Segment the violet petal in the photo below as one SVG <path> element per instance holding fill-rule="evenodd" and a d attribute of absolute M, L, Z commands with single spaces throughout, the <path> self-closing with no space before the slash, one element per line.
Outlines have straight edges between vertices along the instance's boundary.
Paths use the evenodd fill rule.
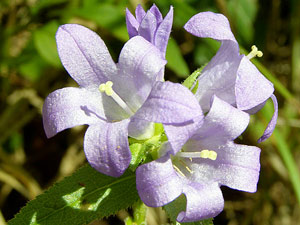
<path fill-rule="evenodd" d="M 259 105 L 267 100 L 271 96 L 274 91 L 273 84 L 263 76 L 260 72 L 250 61 L 247 57 L 243 56 L 242 60 L 238 69 L 238 73 L 236 81 L 235 91 L 237 108 L 244 110 L 248 110 Z"/>
<path fill-rule="evenodd" d="M 210 38 L 221 41 L 225 40 L 229 40 L 236 43 L 237 46 L 237 44 L 236 40 L 230 28 L 230 25 L 227 18 L 224 15 L 211 12 L 202 12 L 195 15 L 186 23 L 184 27 L 187 31 L 195 36 L 196 36 L 204 38 Z"/>
<path fill-rule="evenodd" d="M 154 134 L 155 129 L 154 124 L 155 123 L 144 120 L 138 119 L 133 117 L 130 122 L 128 128 L 128 135 L 138 140 L 141 140 L 151 138 Z"/>
<path fill-rule="evenodd" d="M 277 97 L 276 99 L 275 95 L 271 95 L 271 98 L 273 102 L 274 106 L 274 113 L 271 120 L 268 125 L 263 134 L 262 137 L 260 137 L 258 141 L 259 143 L 262 142 L 267 139 L 271 136 L 275 128 L 277 122 L 278 114 L 278 106 Z"/>
<path fill-rule="evenodd" d="M 140 24 L 138 31 L 138 34 L 144 38 L 148 41 L 152 43 L 153 43 L 155 33 L 157 25 L 156 17 L 149 11 L 148 11 Z"/>
<path fill-rule="evenodd" d="M 137 36 L 130 39 L 124 46 L 120 54 L 118 63 L 119 73 L 112 80 L 114 83 L 114 89 L 116 93 L 123 98 L 124 101 L 135 111 L 144 103 L 150 92 L 159 72 L 164 66 L 166 62 L 162 57 L 158 49 L 153 45 L 140 36 Z"/>
<path fill-rule="evenodd" d="M 139 24 L 136 19 L 131 13 L 128 9 L 127 7 L 126 9 L 126 23 L 127 29 L 129 36 L 129 38 L 131 38 L 137 35 L 138 35 L 138 30 Z"/>
<path fill-rule="evenodd" d="M 173 22 L 173 7 L 171 6 L 169 11 L 168 13 L 158 27 L 156 31 L 154 42 L 154 43 L 163 54 L 165 57 L 168 42 L 170 35 Z"/>
<path fill-rule="evenodd" d="M 155 161 L 139 166 L 136 171 L 136 179 L 137 189 L 140 197 L 143 202 L 148 206 L 153 207 L 157 207 L 162 206 L 172 201 L 178 197 L 182 192 L 182 179 L 180 179 L 174 170 L 172 164 L 170 157 L 163 157 Z"/>
<path fill-rule="evenodd" d="M 130 163 L 131 159 L 131 153 L 129 148 L 128 139 L 128 133 L 127 129 L 129 121 L 128 119 L 119 122 L 109 123 L 100 121 L 99 123 L 90 125 L 87 130 L 84 139 L 84 148 L 85 154 L 91 166 L 100 172 L 110 176 L 117 177 L 123 174 L 128 167 Z"/>
<path fill-rule="evenodd" d="M 220 48 L 217 53 L 212 59 L 205 67 L 202 72 L 202 74 L 198 79 L 198 87 L 197 91 L 195 95 L 199 101 L 202 108 L 204 112 L 208 112 L 210 105 L 210 100 L 213 95 L 215 95 L 233 105 L 235 105 L 235 94 L 234 90 L 235 86 L 237 72 L 242 56 L 240 56 L 237 49 L 232 41 L 223 41 Z"/>
<path fill-rule="evenodd" d="M 149 96 L 146 101 L 140 109 L 136 112 L 135 117 L 142 119 L 159 123 L 170 124 L 178 124 L 188 122 L 192 120 L 202 114 L 201 108 L 196 99 L 190 90 L 180 84 L 169 82 L 161 82 L 157 81 L 154 85 Z"/>
<path fill-rule="evenodd" d="M 160 11 L 155 4 L 153 4 L 149 11 L 155 16 L 157 23 L 158 24 L 160 24 L 161 23 L 163 19 L 162 15 Z"/>
<path fill-rule="evenodd" d="M 237 109 L 226 102 L 215 96 L 213 96 L 211 108 L 207 115 L 205 116 L 203 124 L 201 127 L 191 139 L 198 140 L 205 142 L 209 142 L 223 144 L 228 141 L 234 140 L 236 138 L 246 129 L 249 123 L 250 119 L 249 114 Z"/>
<path fill-rule="evenodd" d="M 204 183 L 208 183 L 213 181 L 217 182 L 221 185 L 227 186 L 233 189 L 250 192 L 256 192 L 257 184 L 259 178 L 260 164 L 259 160 L 260 154 L 260 149 L 254 146 L 239 145 L 232 142 L 224 143 L 222 146 L 214 143 L 204 143 L 199 140 L 194 146 L 189 145 L 186 149 L 200 151 L 204 149 L 214 150 L 217 154 L 216 160 L 205 159 L 201 158 L 197 159 L 193 159 L 193 162 L 186 162 L 188 166 L 193 172 L 189 178 L 195 182 Z"/>
<path fill-rule="evenodd" d="M 102 83 L 110 79 L 110 76 L 116 76 L 116 66 L 110 55 L 110 54 L 105 44 L 99 36 L 94 32 L 83 26 L 75 24 L 66 24 L 61 26 L 60 26 L 56 34 L 56 38 L 59 56 L 63 65 L 73 79 L 82 87 L 98 87 Z"/>
<path fill-rule="evenodd" d="M 105 120 L 106 118 L 102 106 L 102 100 L 100 92 L 91 92 L 83 88 L 77 88 L 69 87 L 67 88 L 59 89 L 49 94 L 44 103 L 43 108 L 43 123 L 46 134 L 48 138 L 49 138 L 61 131 L 78 125 L 88 124 L 92 124 L 99 121 L 100 119 Z"/>
<path fill-rule="evenodd" d="M 168 141 L 171 147 L 171 149 L 169 153 L 174 155 L 179 151 L 180 151 L 184 144 L 191 138 L 198 129 L 201 129 L 201 125 L 203 124 L 203 115 L 201 114 L 196 119 L 195 117 L 193 121 L 186 122 L 188 123 L 178 124 L 168 125 L 164 125 L 164 129 L 166 134 L 168 138 Z"/>
<path fill-rule="evenodd" d="M 221 190 L 217 183 L 207 184 L 203 185 L 199 183 L 191 183 L 184 186 L 184 191 L 183 191 L 186 196 L 187 202 L 186 211 L 180 212 L 178 215 L 177 219 L 180 223 L 185 222 L 190 222 L 197 221 L 214 217 L 220 213 L 224 207 L 224 201 Z"/>
<path fill-rule="evenodd" d="M 145 16 L 146 14 L 146 13 L 143 8 L 140 4 L 138 4 L 135 11 L 136 18 L 138 23 L 140 24 Z"/>

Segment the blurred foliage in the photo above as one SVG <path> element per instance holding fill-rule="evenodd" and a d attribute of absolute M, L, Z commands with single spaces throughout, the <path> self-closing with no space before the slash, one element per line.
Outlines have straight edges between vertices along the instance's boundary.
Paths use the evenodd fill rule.
<path fill-rule="evenodd" d="M 146 10 L 155 2 L 165 16 L 172 4 L 174 7 L 174 23 L 170 42 L 167 53 L 168 66 L 166 70 L 166 79 L 180 82 L 192 72 L 209 61 L 220 45 L 213 40 L 196 38 L 184 31 L 182 27 L 191 16 L 199 12 L 208 10 L 225 14 L 229 19 L 234 33 L 241 46 L 248 50 L 255 43 L 264 53 L 264 58 L 253 61 L 264 74 L 274 83 L 279 101 L 279 116 L 277 129 L 270 140 L 258 145 L 262 148 L 261 161 L 261 174 L 257 193 L 253 194 L 238 192 L 224 187 L 225 209 L 214 221 L 215 224 L 245 225 L 256 224 L 265 225 L 270 224 L 281 225 L 300 224 L 300 182 L 299 178 L 300 158 L 300 40 L 300 2 L 296 0 L 287 1 L 281 0 L 267 0 L 263 1 L 253 0 L 161 0 L 157 1 L 119 0 L 0 0 L 0 186 L 0 224 L 14 216 L 27 201 L 33 198 L 56 181 L 70 174 L 86 161 L 82 149 L 83 127 L 65 131 L 48 140 L 45 136 L 42 123 L 41 110 L 44 99 L 49 93 L 58 88 L 76 85 L 61 66 L 56 49 L 55 33 L 59 25 L 67 23 L 77 23 L 88 27 L 97 32 L 105 42 L 116 62 L 123 44 L 128 39 L 124 14 L 126 6 L 133 12 L 137 4 L 141 4 Z M 268 103 L 262 112 L 252 118 L 250 126 L 240 142 L 254 146 L 272 114 L 272 106 Z M 121 210 L 116 216 L 100 221 L 95 221 L 91 224 L 121 224 L 128 213 Z M 161 211 L 150 209 L 148 215 L 150 224 L 160 224 L 167 222 Z"/>

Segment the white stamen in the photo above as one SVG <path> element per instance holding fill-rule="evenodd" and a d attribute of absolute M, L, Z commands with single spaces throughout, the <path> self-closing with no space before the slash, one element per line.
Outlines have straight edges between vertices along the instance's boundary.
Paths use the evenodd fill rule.
<path fill-rule="evenodd" d="M 184 161 L 180 160 L 179 161 L 185 168 L 188 172 L 192 174 L 193 172 L 186 164 Z"/>
<path fill-rule="evenodd" d="M 186 158 L 207 158 L 212 160 L 216 160 L 217 156 L 217 153 L 215 151 L 211 150 L 203 150 L 199 152 L 178 152 L 176 155 L 176 156 Z"/>
<path fill-rule="evenodd" d="M 181 175 L 184 177 L 186 176 L 181 172 L 179 168 L 173 164 L 173 168 Z"/>
<path fill-rule="evenodd" d="M 106 95 L 112 97 L 117 104 L 122 108 L 123 108 L 131 117 L 134 113 L 122 99 L 116 94 L 112 88 L 113 84 L 113 82 L 111 81 L 107 81 L 104 85 L 104 83 L 99 86 L 99 89 L 101 93 L 105 92 Z"/>
<path fill-rule="evenodd" d="M 252 51 L 246 56 L 249 60 L 255 57 L 262 57 L 263 55 L 263 54 L 261 50 L 260 52 L 256 46 L 254 44 L 251 48 Z"/>

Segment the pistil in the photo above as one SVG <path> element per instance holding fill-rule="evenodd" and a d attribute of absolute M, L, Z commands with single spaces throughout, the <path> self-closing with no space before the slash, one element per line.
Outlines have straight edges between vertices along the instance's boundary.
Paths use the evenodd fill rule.
<path fill-rule="evenodd" d="M 261 57 L 263 56 L 263 52 L 258 50 L 258 49 L 254 44 L 251 48 L 252 51 L 246 56 L 249 60 L 255 57 Z"/>
<path fill-rule="evenodd" d="M 121 98 L 120 96 L 115 93 L 112 87 L 113 86 L 113 82 L 111 81 L 107 81 L 107 82 L 100 85 L 99 87 L 99 91 L 103 93 L 104 91 L 106 95 L 112 97 L 117 104 L 123 109 L 131 116 L 135 113 L 128 107 L 128 106 Z"/>
<path fill-rule="evenodd" d="M 217 156 L 217 153 L 215 151 L 211 150 L 203 150 L 199 152 L 178 152 L 176 155 L 176 156 L 184 158 L 205 158 L 205 159 L 207 158 L 212 160 L 216 160 Z"/>

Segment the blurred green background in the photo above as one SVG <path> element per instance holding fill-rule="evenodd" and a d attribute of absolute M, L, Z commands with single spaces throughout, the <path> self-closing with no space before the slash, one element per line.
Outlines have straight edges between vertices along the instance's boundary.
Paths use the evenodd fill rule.
<path fill-rule="evenodd" d="M 60 133 L 51 139 L 47 139 L 43 130 L 41 110 L 45 97 L 56 89 L 68 86 L 77 86 L 62 66 L 57 54 L 55 39 L 55 33 L 59 25 L 67 23 L 76 23 L 84 25 L 97 32 L 106 43 L 115 62 L 123 45 L 128 38 L 125 20 L 125 8 L 128 7 L 133 13 L 137 4 L 141 4 L 145 9 L 149 9 L 154 2 L 165 16 L 169 9 L 170 5 L 174 5 L 174 23 L 167 53 L 166 80 L 180 82 L 193 71 L 210 60 L 220 45 L 213 40 L 196 38 L 184 31 L 182 27 L 191 16 L 201 11 L 213 11 L 225 14 L 230 21 L 232 30 L 240 44 L 242 52 L 247 52 L 254 43 L 264 54 L 263 58 L 252 60 L 264 75 L 274 83 L 276 89 L 275 93 L 279 101 L 279 116 L 277 128 L 269 140 L 259 145 L 255 142 L 261 135 L 273 112 L 272 104 L 268 102 L 263 110 L 252 118 L 250 126 L 239 142 L 251 145 L 257 145 L 262 149 L 261 160 L 261 174 L 257 193 L 251 194 L 237 191 L 224 187 L 225 209 L 215 220 L 215 224 L 246 225 L 254 224 L 265 225 L 289 225 L 300 224 L 300 182 L 299 178 L 300 158 L 300 8 L 300 2 L 295 0 L 188 0 L 131 1 L 119 0 L 0 0 L 0 187 L 0 225 L 5 224 L 4 220 L 9 220 L 30 200 L 57 181 L 70 174 L 85 162 L 82 144 L 85 127 L 70 129 Z M 149 224 L 162 224 L 168 223 L 164 214 L 159 209 L 150 209 L 148 219 Z M 121 224 L 127 211 L 121 211 L 115 216 L 102 221 L 95 221 L 91 224 Z"/>

